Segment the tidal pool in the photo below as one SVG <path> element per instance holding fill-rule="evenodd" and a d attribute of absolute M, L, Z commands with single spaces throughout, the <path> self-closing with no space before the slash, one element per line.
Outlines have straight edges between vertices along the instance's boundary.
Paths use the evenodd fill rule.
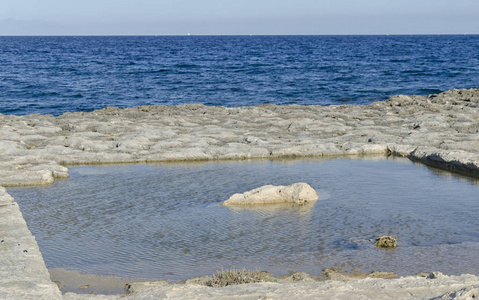
<path fill-rule="evenodd" d="M 141 278 L 154 278 L 178 281 L 196 276 L 212 274 L 220 268 L 240 267 L 259 268 L 280 275 L 292 270 L 319 274 L 323 268 L 340 267 L 351 269 L 390 271 L 404 276 L 426 271 L 439 271 L 449 274 L 471 273 L 479 275 L 479 181 L 428 168 L 401 158 L 368 157 L 356 158 L 251 161 L 87 166 L 69 167 L 70 179 L 60 180 L 49 186 L 7 188 L 19 205 L 30 229 L 35 236 L 48 268 L 61 268 L 88 274 Z M 296 182 L 306 182 L 316 189 L 321 198 L 313 205 L 298 206 L 278 205 L 243 208 L 222 207 L 220 203 L 236 192 L 243 192 L 266 184 L 287 185 Z M 381 235 L 398 236 L 397 250 L 378 249 L 368 240 Z"/>

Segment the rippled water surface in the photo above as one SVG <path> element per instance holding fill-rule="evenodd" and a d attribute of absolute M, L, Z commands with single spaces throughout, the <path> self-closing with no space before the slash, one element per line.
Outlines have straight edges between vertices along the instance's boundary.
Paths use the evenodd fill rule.
<path fill-rule="evenodd" d="M 211 274 L 221 267 L 258 267 L 282 275 L 293 269 L 318 274 L 326 267 L 360 268 L 365 271 L 372 270 L 393 271 L 403 275 L 432 270 L 453 274 L 465 272 L 479 274 L 479 217 L 479 186 L 477 180 L 454 176 L 446 172 L 432 170 L 403 159 L 381 158 L 362 159 L 249 161 L 146 165 L 83 166 L 69 167 L 71 179 L 58 181 L 51 186 L 14 188 L 8 189 L 20 206 L 31 231 L 35 234 L 48 268 L 63 268 L 91 274 L 182 280 L 194 276 Z M 307 182 L 318 191 L 320 198 L 314 205 L 299 206 L 275 205 L 243 209 L 220 206 L 220 202 L 237 192 L 243 192 L 266 184 L 285 185 L 295 182 Z M 385 234 L 399 237 L 399 247 L 395 250 L 376 249 L 368 239 Z"/>
<path fill-rule="evenodd" d="M 431 94 L 454 88 L 473 88 L 479 81 L 479 35 L 418 35 L 414 36 L 158 36 L 140 36 L 0 37 L 0 113 L 20 115 L 35 113 L 58 115 L 68 111 L 89 111 L 107 106 L 130 107 L 141 105 L 199 103 L 208 105 L 239 106 L 266 104 L 366 104 L 398 94 Z"/>

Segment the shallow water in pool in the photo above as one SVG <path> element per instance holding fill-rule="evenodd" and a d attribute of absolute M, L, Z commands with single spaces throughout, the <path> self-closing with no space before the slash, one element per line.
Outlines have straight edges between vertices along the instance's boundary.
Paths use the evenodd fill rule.
<path fill-rule="evenodd" d="M 344 158 L 325 160 L 314 159 L 292 160 L 115 165 L 69 167 L 70 179 L 60 180 L 49 186 L 9 188 L 9 192 L 19 204 L 29 227 L 37 240 L 48 268 L 62 268 L 89 274 L 144 278 L 158 278 L 179 281 L 195 276 L 211 274 L 222 267 L 256 267 L 280 275 L 292 270 L 319 274 L 323 268 L 338 267 L 352 269 L 392 271 L 404 276 L 424 271 L 439 271 L 449 274 L 471 273 L 479 274 L 479 217 L 479 181 L 428 168 L 405 159 L 379 157 L 358 159 Z M 306 182 L 316 189 L 320 198 L 315 204 L 302 206 L 274 205 L 240 209 L 220 206 L 221 202 L 236 192 L 243 192 L 266 184 L 287 185 L 296 182 Z M 378 249 L 368 240 L 379 235 L 393 235 L 398 237 L 398 248 L 394 250 Z"/>

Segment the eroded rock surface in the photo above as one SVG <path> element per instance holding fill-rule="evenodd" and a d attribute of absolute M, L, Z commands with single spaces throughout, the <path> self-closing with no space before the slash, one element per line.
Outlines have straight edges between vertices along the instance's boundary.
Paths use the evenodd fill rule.
<path fill-rule="evenodd" d="M 61 294 L 56 284 L 51 281 L 42 256 L 35 239 L 27 228 L 27 224 L 23 218 L 18 205 L 2 186 L 0 189 L 0 299 L 61 299 Z"/>
<path fill-rule="evenodd" d="M 330 269 L 326 268 L 322 272 L 320 276 L 321 279 L 330 280 L 340 280 L 344 281 L 356 279 L 373 278 L 391 279 L 397 277 L 397 274 L 392 272 L 388 272 L 374 271 L 369 273 L 365 273 L 357 269 L 350 271 L 352 272 L 347 272 L 341 269 L 334 268 Z"/>
<path fill-rule="evenodd" d="M 252 205 L 271 204 L 282 203 L 303 204 L 309 202 L 313 202 L 317 201 L 319 197 L 314 189 L 306 183 L 297 183 L 287 186 L 278 186 L 268 185 L 260 187 L 244 193 L 239 193 L 235 194 L 221 204 L 225 206 L 232 205 Z"/>
<path fill-rule="evenodd" d="M 390 278 L 393 274 L 385 273 L 373 274 L 363 274 L 346 278 L 341 277 L 334 280 L 318 281 L 306 277 L 307 275 L 296 274 L 300 280 L 287 278 L 278 282 L 269 282 L 228 286 L 223 288 L 213 288 L 198 284 L 170 285 L 159 282 L 158 284 L 152 283 L 148 285 L 142 284 L 137 291 L 133 288 L 130 294 L 121 299 L 251 299 L 358 299 L 473 299 L 478 296 L 479 278 L 473 275 L 447 276 L 433 279 L 422 277 L 416 277 L 412 276 L 386 280 L 381 278 Z M 66 294 L 66 299 L 83 299 L 80 297 Z M 91 299 L 97 299 L 95 295 Z M 98 299 L 102 299 L 100 295 Z"/>
<path fill-rule="evenodd" d="M 453 90 L 431 96 L 395 96 L 386 101 L 376 102 L 369 105 L 309 106 L 291 105 L 287 106 L 265 105 L 254 107 L 212 107 L 196 104 L 173 106 L 145 106 L 121 109 L 111 107 L 87 113 L 82 112 L 66 113 L 57 117 L 36 114 L 24 116 L 0 115 L 0 185 L 42 184 L 51 183 L 55 178 L 68 176 L 67 170 L 60 165 L 76 164 L 173 161 L 178 160 L 201 160 L 346 155 L 392 153 L 397 155 L 408 156 L 426 163 L 452 170 L 479 176 L 479 89 Z"/>

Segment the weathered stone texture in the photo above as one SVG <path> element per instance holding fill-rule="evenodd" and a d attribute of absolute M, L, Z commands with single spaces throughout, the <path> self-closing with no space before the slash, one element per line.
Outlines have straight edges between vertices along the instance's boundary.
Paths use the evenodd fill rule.
<path fill-rule="evenodd" d="M 268 185 L 260 187 L 244 193 L 235 194 L 221 204 L 225 206 L 234 205 L 250 205 L 273 204 L 282 203 L 303 204 L 317 201 L 319 197 L 314 189 L 306 183 L 296 183 L 288 186 L 278 186 Z"/>
<path fill-rule="evenodd" d="M 64 114 L 58 117 L 37 114 L 24 116 L 0 115 L 0 185 L 46 184 L 52 182 L 55 178 L 68 176 L 67 170 L 59 165 L 67 164 L 145 162 L 180 160 L 202 160 L 340 155 L 352 155 L 385 153 L 390 152 L 411 157 L 423 162 L 455 171 L 478 175 L 479 159 L 479 89 L 453 90 L 427 97 L 417 96 L 395 96 L 386 101 L 373 103 L 365 106 L 351 105 L 329 106 L 289 106 L 263 105 L 255 107 L 210 107 L 198 104 L 171 106 L 146 106 L 122 109 L 110 107 L 88 113 L 80 112 Z"/>

